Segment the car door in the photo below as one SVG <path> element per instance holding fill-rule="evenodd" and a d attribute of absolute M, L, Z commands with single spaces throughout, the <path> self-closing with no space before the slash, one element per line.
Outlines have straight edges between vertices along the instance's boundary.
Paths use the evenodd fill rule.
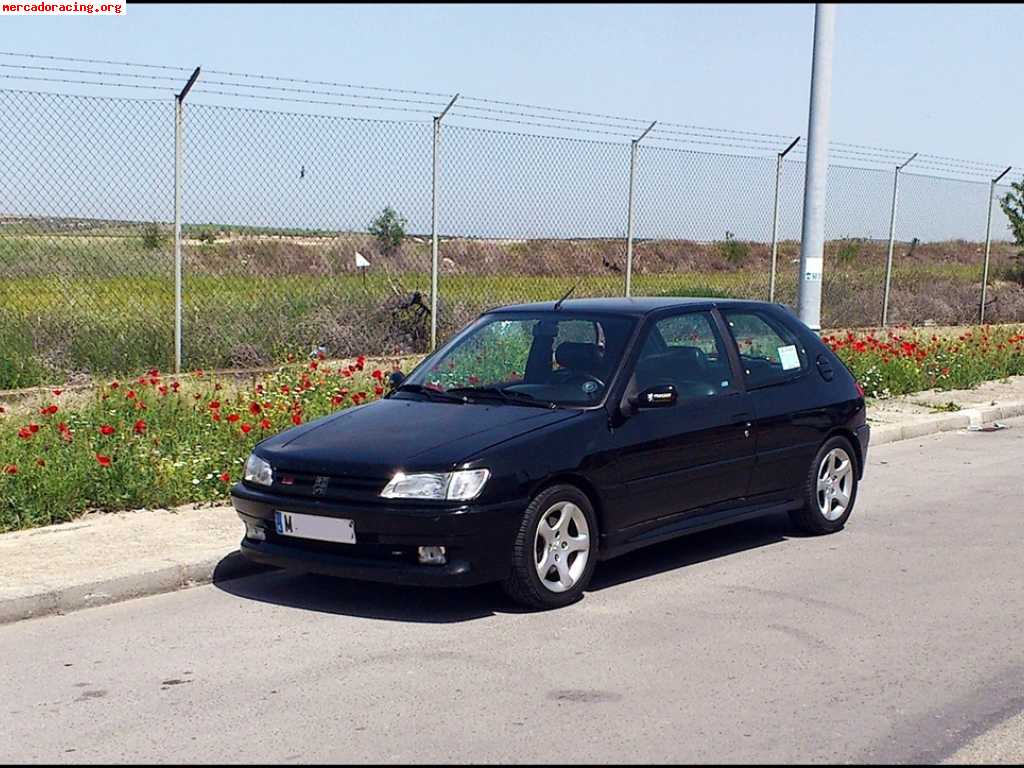
<path fill-rule="evenodd" d="M 671 406 L 637 410 L 613 431 L 614 452 L 623 499 L 615 516 L 621 528 L 680 513 L 696 514 L 716 505 L 742 498 L 746 493 L 755 453 L 751 429 L 752 413 L 724 339 L 724 329 L 711 311 L 688 311 L 658 316 L 649 320 L 627 384 L 626 397 L 635 396 L 651 386 L 670 383 L 677 388 L 678 400 Z"/>
<path fill-rule="evenodd" d="M 812 459 L 830 422 L 827 411 L 822 407 L 806 349 L 795 329 L 788 327 L 784 319 L 766 307 L 724 309 L 722 313 L 732 341 L 736 344 L 754 417 L 757 458 L 748 492 L 752 499 L 767 496 L 790 495 L 802 485 Z"/>

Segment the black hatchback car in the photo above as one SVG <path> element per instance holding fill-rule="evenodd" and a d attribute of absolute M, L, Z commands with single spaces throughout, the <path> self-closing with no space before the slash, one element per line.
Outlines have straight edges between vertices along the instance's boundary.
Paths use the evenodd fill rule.
<path fill-rule="evenodd" d="M 538 608 L 564 605 L 580 598 L 598 561 L 680 535 L 768 513 L 787 511 L 800 529 L 818 535 L 842 529 L 853 508 L 870 438 L 862 390 L 841 360 L 786 308 L 758 301 L 649 298 L 572 300 L 505 307 L 485 313 L 403 378 L 396 373 L 387 397 L 283 432 L 260 443 L 247 462 L 244 481 L 232 488 L 232 500 L 247 529 L 240 551 L 260 563 L 362 579 L 423 585 L 465 585 L 499 580 L 515 600 Z"/>

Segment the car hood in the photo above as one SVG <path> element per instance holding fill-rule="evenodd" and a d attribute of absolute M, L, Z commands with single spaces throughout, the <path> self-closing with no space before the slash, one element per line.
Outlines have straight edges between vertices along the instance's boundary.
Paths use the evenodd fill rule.
<path fill-rule="evenodd" d="M 581 412 L 573 409 L 545 409 L 507 404 L 445 403 L 400 399 L 385 399 L 339 412 L 274 436 L 258 446 L 258 453 L 277 467 L 297 472 L 324 474 L 363 472 L 374 475 L 396 469 L 443 469 L 475 457 L 488 448 L 525 433 L 575 417 Z"/>

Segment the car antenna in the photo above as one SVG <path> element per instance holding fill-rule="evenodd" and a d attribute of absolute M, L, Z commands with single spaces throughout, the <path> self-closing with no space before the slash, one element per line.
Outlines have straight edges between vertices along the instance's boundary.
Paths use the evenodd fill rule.
<path fill-rule="evenodd" d="M 563 302 L 572 295 L 579 283 L 571 287 L 555 304 L 552 311 L 557 311 L 560 307 Z"/>

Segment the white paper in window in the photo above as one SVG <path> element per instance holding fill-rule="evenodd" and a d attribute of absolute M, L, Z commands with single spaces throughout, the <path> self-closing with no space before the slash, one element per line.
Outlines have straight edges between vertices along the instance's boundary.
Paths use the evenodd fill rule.
<path fill-rule="evenodd" d="M 779 357 L 783 370 L 791 370 L 800 368 L 800 361 L 795 345 L 790 345 L 777 348 Z"/>

